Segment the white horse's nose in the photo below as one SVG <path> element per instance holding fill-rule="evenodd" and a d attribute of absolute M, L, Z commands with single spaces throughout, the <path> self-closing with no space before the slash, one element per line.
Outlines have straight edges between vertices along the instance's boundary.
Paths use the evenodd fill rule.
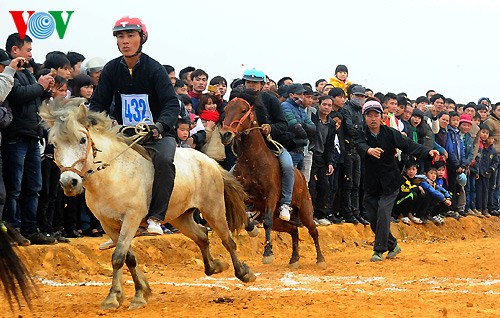
<path fill-rule="evenodd" d="M 60 179 L 60 184 L 66 196 L 75 196 L 81 194 L 83 190 L 82 182 L 82 178 L 80 176 L 73 172 L 69 171 L 66 171 L 61 174 Z"/>

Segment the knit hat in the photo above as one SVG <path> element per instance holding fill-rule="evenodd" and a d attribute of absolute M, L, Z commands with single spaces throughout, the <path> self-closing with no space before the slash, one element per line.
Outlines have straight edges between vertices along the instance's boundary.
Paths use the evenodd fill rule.
<path fill-rule="evenodd" d="M 460 115 L 459 124 L 466 123 L 468 123 L 472 125 L 472 121 L 470 116 L 467 114 L 464 113 Z"/>
<path fill-rule="evenodd" d="M 335 74 L 337 74 L 339 72 L 344 72 L 348 73 L 348 68 L 344 65 L 338 65 L 335 70 Z"/>

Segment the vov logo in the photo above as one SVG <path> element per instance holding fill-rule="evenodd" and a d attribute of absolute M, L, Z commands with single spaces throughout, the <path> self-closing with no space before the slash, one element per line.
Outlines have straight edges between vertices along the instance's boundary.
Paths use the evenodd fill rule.
<path fill-rule="evenodd" d="M 60 39 L 63 39 L 65 34 L 71 17 L 74 11 L 66 11 L 67 15 L 66 21 L 64 21 L 62 15 L 64 11 L 51 11 L 45 12 L 25 11 L 9 11 L 13 18 L 14 22 L 19 34 L 20 38 L 23 39 L 28 31 L 35 39 L 46 39 L 51 36 L 54 32 L 55 29 Z M 25 20 L 23 16 L 24 12 L 28 12 L 28 18 Z"/>

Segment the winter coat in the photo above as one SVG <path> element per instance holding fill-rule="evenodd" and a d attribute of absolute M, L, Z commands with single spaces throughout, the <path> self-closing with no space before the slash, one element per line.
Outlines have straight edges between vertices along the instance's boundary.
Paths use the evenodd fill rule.
<path fill-rule="evenodd" d="M 365 164 L 364 187 L 366 192 L 377 194 L 389 194 L 397 190 L 404 181 L 403 177 L 399 171 L 395 154 L 397 148 L 407 155 L 411 155 L 424 160 L 430 159 L 429 154 L 430 149 L 416 143 L 396 130 L 392 128 L 382 125 L 377 136 L 373 136 L 366 126 L 359 130 L 355 137 L 355 142 L 360 156 L 365 156 Z M 378 147 L 384 150 L 379 159 L 367 154 L 368 149 Z"/>

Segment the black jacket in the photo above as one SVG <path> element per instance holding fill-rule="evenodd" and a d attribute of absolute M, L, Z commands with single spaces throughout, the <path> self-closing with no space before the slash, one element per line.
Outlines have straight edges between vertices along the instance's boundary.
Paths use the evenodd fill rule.
<path fill-rule="evenodd" d="M 12 121 L 8 127 L 3 130 L 3 134 L 6 138 L 11 137 L 19 137 L 40 138 L 42 134 L 41 118 L 39 117 L 38 112 L 39 107 L 44 94 L 44 90 L 42 86 L 38 84 L 34 76 L 27 70 L 23 70 L 21 71 L 17 71 L 14 77 L 14 84 L 12 89 L 7 98 L 10 107 L 12 111 Z"/>
<path fill-rule="evenodd" d="M 334 165 L 335 152 L 334 147 L 335 133 L 336 135 L 335 123 L 331 118 L 328 124 L 328 131 L 326 139 L 324 142 L 324 150 L 322 154 L 321 154 L 326 164 L 330 164 Z M 320 131 L 317 127 L 316 132 L 316 136 L 313 143 L 311 143 L 310 148 L 313 152 L 313 156 L 320 155 L 315 152 L 315 146 L 319 141 L 319 137 Z M 313 112 L 311 115 L 311 119 L 316 126 L 323 125 L 320 121 L 319 116 Z"/>
<path fill-rule="evenodd" d="M 271 125 L 271 137 L 276 141 L 283 145 L 286 149 L 293 136 L 292 133 L 288 132 L 288 124 L 283 112 L 280 101 L 273 95 L 269 93 L 265 92 L 260 92 L 259 97 L 264 107 L 263 111 L 260 111 L 260 108 L 256 108 L 256 116 L 258 121 L 260 125 L 267 124 Z M 275 146 L 268 145 L 271 149 L 275 150 Z"/>
<path fill-rule="evenodd" d="M 180 110 L 179 103 L 171 83 L 165 70 L 161 64 L 147 55 L 142 53 L 137 64 L 133 68 L 131 75 L 125 62 L 122 57 L 115 58 L 106 64 L 103 69 L 98 84 L 90 102 L 90 109 L 99 112 L 105 111 L 111 116 L 116 119 L 119 124 L 123 124 L 122 115 L 122 103 L 121 94 L 147 94 L 152 115 L 155 123 L 161 123 L 165 132 L 174 135 L 174 127 L 177 122 Z M 115 106 L 112 114 L 109 113 L 114 96 Z"/>
<path fill-rule="evenodd" d="M 379 134 L 375 138 L 366 126 L 356 132 L 354 141 L 357 147 L 360 156 L 365 157 L 364 186 L 364 190 L 369 193 L 380 194 L 390 194 L 397 190 L 404 181 L 404 179 L 399 170 L 395 156 L 397 147 L 404 153 L 415 156 L 424 160 L 432 158 L 428 154 L 431 149 L 425 147 L 416 143 L 396 130 L 392 128 L 382 125 Z M 377 147 L 382 148 L 384 151 L 379 159 L 367 154 L 368 149 Z"/>
<path fill-rule="evenodd" d="M 343 121 L 342 124 L 344 132 L 344 141 L 345 150 L 348 152 L 355 151 L 356 147 L 353 141 L 358 129 L 363 125 L 363 119 L 361 111 L 361 107 L 354 105 L 349 100 L 341 110 L 341 113 L 343 117 Z"/>

